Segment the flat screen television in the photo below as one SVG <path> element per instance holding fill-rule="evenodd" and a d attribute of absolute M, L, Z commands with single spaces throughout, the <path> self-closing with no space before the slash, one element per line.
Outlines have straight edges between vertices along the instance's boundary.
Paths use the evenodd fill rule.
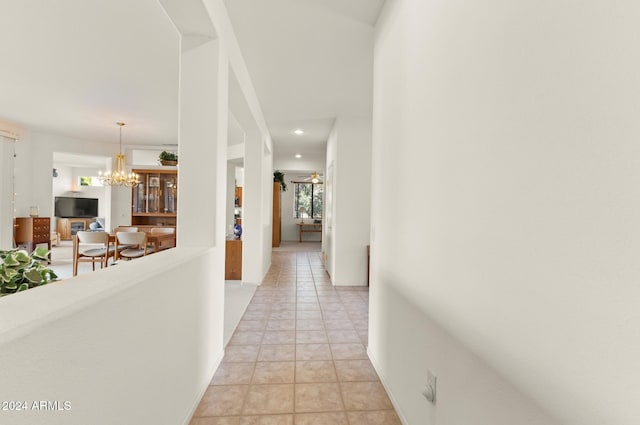
<path fill-rule="evenodd" d="M 63 197 L 55 197 L 55 201 L 54 216 L 61 218 L 70 218 L 74 217 L 81 218 L 93 218 L 98 216 L 98 198 L 85 198 Z"/>

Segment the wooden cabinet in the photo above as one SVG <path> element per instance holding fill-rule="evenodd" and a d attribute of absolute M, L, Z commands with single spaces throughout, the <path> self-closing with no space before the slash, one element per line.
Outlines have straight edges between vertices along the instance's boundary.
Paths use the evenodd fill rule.
<path fill-rule="evenodd" d="M 94 221 L 94 219 L 88 218 L 57 218 L 56 223 L 56 230 L 60 235 L 60 240 L 72 240 L 72 236 L 76 234 L 79 231 L 84 231 L 89 230 L 89 224 Z"/>
<path fill-rule="evenodd" d="M 272 247 L 279 247 L 281 243 L 281 184 L 278 182 L 273 182 L 273 212 L 272 235 Z"/>
<path fill-rule="evenodd" d="M 242 240 L 226 240 L 225 263 L 225 280 L 242 280 Z"/>
<path fill-rule="evenodd" d="M 240 207 L 242 207 L 242 196 L 243 188 L 241 187 L 235 187 L 235 206 Z"/>
<path fill-rule="evenodd" d="M 167 170 L 160 169 L 149 170 L 135 169 L 131 170 L 139 175 L 141 183 L 137 186 L 132 188 L 132 206 L 131 225 L 170 226 L 176 226 L 177 210 L 177 170 L 173 169 Z"/>
<path fill-rule="evenodd" d="M 15 241 L 18 246 L 22 245 L 26 246 L 27 250 L 31 252 L 37 244 L 45 243 L 48 245 L 48 249 L 51 250 L 51 240 L 50 217 L 18 217 L 15 219 L 14 234 Z"/>
<path fill-rule="evenodd" d="M 242 224 L 242 215 L 243 193 L 243 188 L 236 186 L 235 189 L 234 213 L 234 220 L 235 224 Z"/>

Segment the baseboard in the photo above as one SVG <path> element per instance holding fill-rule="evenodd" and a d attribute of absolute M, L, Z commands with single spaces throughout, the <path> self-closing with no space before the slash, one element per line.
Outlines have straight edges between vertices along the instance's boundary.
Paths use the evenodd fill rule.
<path fill-rule="evenodd" d="M 194 414 L 201 400 L 209 386 L 211 381 L 223 358 L 225 353 L 224 348 L 212 366 L 212 368 L 207 375 L 209 379 L 205 381 L 192 404 L 192 406 L 189 411 L 183 423 L 185 425 L 189 425 Z"/>
<path fill-rule="evenodd" d="M 405 417 L 390 388 L 386 381 L 384 376 L 381 371 L 375 358 L 367 345 L 367 354 L 388 396 L 400 420 L 403 425 L 410 425 L 408 421 Z"/>

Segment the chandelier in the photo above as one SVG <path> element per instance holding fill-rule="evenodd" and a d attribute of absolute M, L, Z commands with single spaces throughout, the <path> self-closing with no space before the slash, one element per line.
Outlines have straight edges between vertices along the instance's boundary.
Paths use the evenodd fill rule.
<path fill-rule="evenodd" d="M 103 185 L 132 187 L 136 186 L 140 183 L 139 176 L 134 173 L 126 173 L 125 156 L 122 152 L 122 127 L 126 124 L 122 122 L 115 123 L 120 127 L 120 147 L 119 154 L 116 155 L 113 165 L 113 171 L 107 171 L 103 174 L 100 170 L 98 178 Z"/>

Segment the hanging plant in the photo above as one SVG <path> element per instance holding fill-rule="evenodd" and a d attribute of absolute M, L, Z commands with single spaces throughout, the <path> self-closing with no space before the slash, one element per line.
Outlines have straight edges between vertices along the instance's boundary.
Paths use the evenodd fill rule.
<path fill-rule="evenodd" d="M 277 171 L 274 171 L 274 182 L 279 182 L 281 185 L 281 189 L 282 191 L 286 191 L 286 184 L 284 180 L 284 178 L 285 174 L 279 170 L 275 170 Z"/>

